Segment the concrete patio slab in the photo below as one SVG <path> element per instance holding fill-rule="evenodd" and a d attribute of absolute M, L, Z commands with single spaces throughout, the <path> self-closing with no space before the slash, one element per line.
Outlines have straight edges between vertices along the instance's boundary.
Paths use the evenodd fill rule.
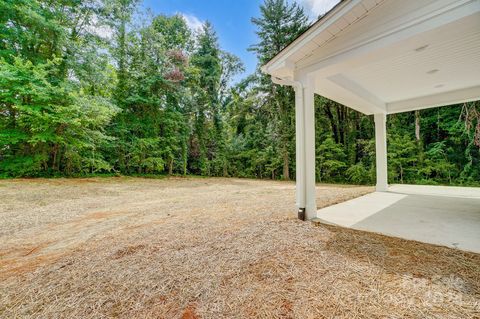
<path fill-rule="evenodd" d="M 391 185 L 388 192 L 376 192 L 342 203 L 319 210 L 316 215 L 320 221 L 345 227 L 384 234 L 391 236 L 451 247 L 473 252 L 480 253 L 480 188 L 404 185 Z"/>

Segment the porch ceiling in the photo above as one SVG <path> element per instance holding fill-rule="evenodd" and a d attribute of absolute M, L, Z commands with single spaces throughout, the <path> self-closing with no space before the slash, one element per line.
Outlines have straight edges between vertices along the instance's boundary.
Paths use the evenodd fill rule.
<path fill-rule="evenodd" d="M 378 113 L 393 113 L 480 99 L 480 0 L 402 0 L 348 0 L 342 2 L 265 66 L 264 71 L 278 78 L 301 81 L 308 77 L 314 78 L 315 92 L 367 114 Z"/>

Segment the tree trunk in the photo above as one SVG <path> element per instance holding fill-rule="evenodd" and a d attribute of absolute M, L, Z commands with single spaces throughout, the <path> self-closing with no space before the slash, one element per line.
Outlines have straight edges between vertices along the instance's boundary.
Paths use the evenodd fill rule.
<path fill-rule="evenodd" d="M 223 163 L 223 177 L 228 177 L 228 164 L 227 160 L 224 160 Z"/>
<path fill-rule="evenodd" d="M 417 141 L 420 141 L 421 137 L 420 136 L 420 113 L 417 109 L 417 111 L 415 111 L 415 136 Z"/>
<path fill-rule="evenodd" d="M 170 158 L 169 161 L 168 174 L 171 175 L 173 174 L 173 158 Z"/>
<path fill-rule="evenodd" d="M 360 134 L 361 134 L 360 120 L 360 116 L 359 112 L 356 112 L 355 121 L 355 151 L 354 164 L 358 163 L 359 162 L 361 157 L 361 153 L 362 149 L 361 148 L 361 144 L 357 141 L 361 138 Z"/>
<path fill-rule="evenodd" d="M 286 146 L 284 146 L 283 153 L 283 178 L 286 180 L 290 180 L 289 173 L 289 156 L 288 151 L 286 148 Z"/>
<path fill-rule="evenodd" d="M 58 143 L 55 143 L 52 150 L 52 170 L 57 170 L 56 166 L 57 160 L 57 155 L 59 146 Z"/>
<path fill-rule="evenodd" d="M 327 102 L 325 106 L 325 112 L 331 124 L 334 139 L 336 143 L 339 143 L 339 135 L 338 128 L 336 124 L 335 119 L 331 110 L 329 103 Z"/>
<path fill-rule="evenodd" d="M 341 105 L 337 105 L 337 116 L 338 122 L 337 126 L 339 138 L 337 143 L 339 143 L 345 146 L 345 128 L 347 124 L 346 121 L 346 107 Z"/>

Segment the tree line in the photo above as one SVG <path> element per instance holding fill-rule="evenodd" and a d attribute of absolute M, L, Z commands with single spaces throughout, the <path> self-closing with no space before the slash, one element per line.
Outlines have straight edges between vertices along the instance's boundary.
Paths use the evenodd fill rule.
<path fill-rule="evenodd" d="M 291 179 L 295 172 L 294 92 L 291 88 L 275 85 L 259 70 L 233 85 L 231 79 L 244 70 L 239 58 L 221 48 L 214 27 L 206 21 L 200 30 L 191 30 L 181 15 L 151 15 L 139 12 L 138 0 L 4 0 L 0 4 L 0 177 L 83 176 L 95 174 L 151 175 L 166 174 Z M 478 185 L 480 181 L 480 104 L 475 102 L 388 116 L 389 182 Z M 317 181 L 372 184 L 375 179 L 374 119 L 318 95 L 315 100 L 316 127 Z M 308 17 L 301 7 L 285 0 L 265 0 L 260 9 L 260 16 L 251 18 L 260 41 L 248 48 L 258 56 L 258 66 L 264 64 L 308 27 Z"/>

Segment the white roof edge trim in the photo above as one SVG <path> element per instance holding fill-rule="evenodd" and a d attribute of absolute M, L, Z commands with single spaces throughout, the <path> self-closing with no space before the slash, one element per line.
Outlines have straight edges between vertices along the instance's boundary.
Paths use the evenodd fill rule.
<path fill-rule="evenodd" d="M 361 0 L 341 0 L 336 6 L 326 13 L 323 17 L 318 20 L 312 25 L 301 35 L 281 51 L 267 63 L 261 67 L 262 72 L 270 74 L 270 69 L 275 65 L 281 62 L 289 57 L 297 46 L 302 46 L 305 41 L 309 41 L 318 34 L 330 26 L 351 10 L 355 5 L 361 2 Z"/>

